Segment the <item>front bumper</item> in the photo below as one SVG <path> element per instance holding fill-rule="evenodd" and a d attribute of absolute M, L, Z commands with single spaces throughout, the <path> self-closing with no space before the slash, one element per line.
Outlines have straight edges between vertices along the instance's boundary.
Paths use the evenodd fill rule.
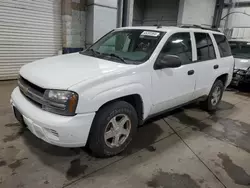
<path fill-rule="evenodd" d="M 234 71 L 233 78 L 231 84 L 231 85 L 235 86 L 239 86 L 241 84 L 250 84 L 250 68 L 246 70 L 239 69 L 235 69 Z"/>
<path fill-rule="evenodd" d="M 80 147 L 85 146 L 87 141 L 90 130 L 95 113 L 82 114 L 78 114 L 72 117 L 68 117 L 50 113 L 43 110 L 31 103 L 28 99 L 23 96 L 18 87 L 12 92 L 11 99 L 11 103 L 13 107 L 14 107 L 22 114 L 24 122 L 27 126 L 30 131 L 39 138 L 51 144 L 63 147 Z"/>

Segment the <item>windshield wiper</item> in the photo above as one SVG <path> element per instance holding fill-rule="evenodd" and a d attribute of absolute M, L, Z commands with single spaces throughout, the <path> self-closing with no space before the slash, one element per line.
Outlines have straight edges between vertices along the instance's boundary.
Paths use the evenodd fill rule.
<path fill-rule="evenodd" d="M 101 53 L 92 49 L 87 49 L 86 51 L 91 52 L 92 52 L 92 54 L 96 57 L 99 55 L 101 55 Z M 79 53 L 84 54 L 85 51 L 84 51 Z"/>
<path fill-rule="evenodd" d="M 96 56 L 97 55 L 101 55 L 101 53 L 92 49 L 89 49 L 89 51 L 90 51 Z"/>
<path fill-rule="evenodd" d="M 110 54 L 105 54 L 103 55 L 107 55 L 111 57 L 114 57 L 120 60 L 124 63 L 128 63 L 124 60 L 125 59 L 113 53 Z"/>

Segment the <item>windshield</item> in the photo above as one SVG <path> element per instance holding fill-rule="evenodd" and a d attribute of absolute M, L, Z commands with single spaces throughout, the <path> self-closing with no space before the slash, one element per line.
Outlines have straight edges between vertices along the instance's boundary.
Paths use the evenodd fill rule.
<path fill-rule="evenodd" d="M 157 46 L 159 42 L 164 35 L 164 32 L 140 30 L 130 29 L 132 30 L 118 30 L 110 32 L 98 41 L 88 49 L 81 54 L 93 56 L 98 58 L 107 59 L 123 63 L 139 64 L 144 62 L 149 59 L 149 58 Z"/>
<path fill-rule="evenodd" d="M 250 59 L 250 43 L 248 42 L 240 42 L 233 41 L 229 42 L 230 44 L 231 50 L 232 48 L 232 53 L 235 58 Z"/>

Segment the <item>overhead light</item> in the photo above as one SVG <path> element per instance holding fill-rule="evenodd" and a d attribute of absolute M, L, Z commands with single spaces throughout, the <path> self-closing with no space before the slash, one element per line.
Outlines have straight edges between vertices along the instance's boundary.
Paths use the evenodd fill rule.
<path fill-rule="evenodd" d="M 248 63 L 248 60 L 245 60 L 243 59 L 239 61 L 242 63 Z"/>
<path fill-rule="evenodd" d="M 183 42 L 183 40 L 182 39 L 178 39 L 171 42 L 174 43 L 175 43 L 175 44 Z"/>

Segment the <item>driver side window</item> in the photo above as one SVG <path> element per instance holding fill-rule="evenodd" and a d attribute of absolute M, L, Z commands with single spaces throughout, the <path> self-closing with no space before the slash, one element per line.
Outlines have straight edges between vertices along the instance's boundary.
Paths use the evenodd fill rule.
<path fill-rule="evenodd" d="M 128 51 L 131 40 L 128 35 L 127 33 L 121 33 L 123 34 L 116 35 L 110 38 L 102 44 L 98 50 L 103 53 L 107 53 L 111 51 L 120 51 L 124 52 Z"/>
<path fill-rule="evenodd" d="M 192 51 L 191 38 L 190 33 L 186 32 L 188 33 L 177 33 L 172 35 L 168 40 L 162 49 L 159 55 L 158 59 L 167 55 L 171 55 L 178 56 L 180 59 L 183 65 L 192 63 Z"/>

